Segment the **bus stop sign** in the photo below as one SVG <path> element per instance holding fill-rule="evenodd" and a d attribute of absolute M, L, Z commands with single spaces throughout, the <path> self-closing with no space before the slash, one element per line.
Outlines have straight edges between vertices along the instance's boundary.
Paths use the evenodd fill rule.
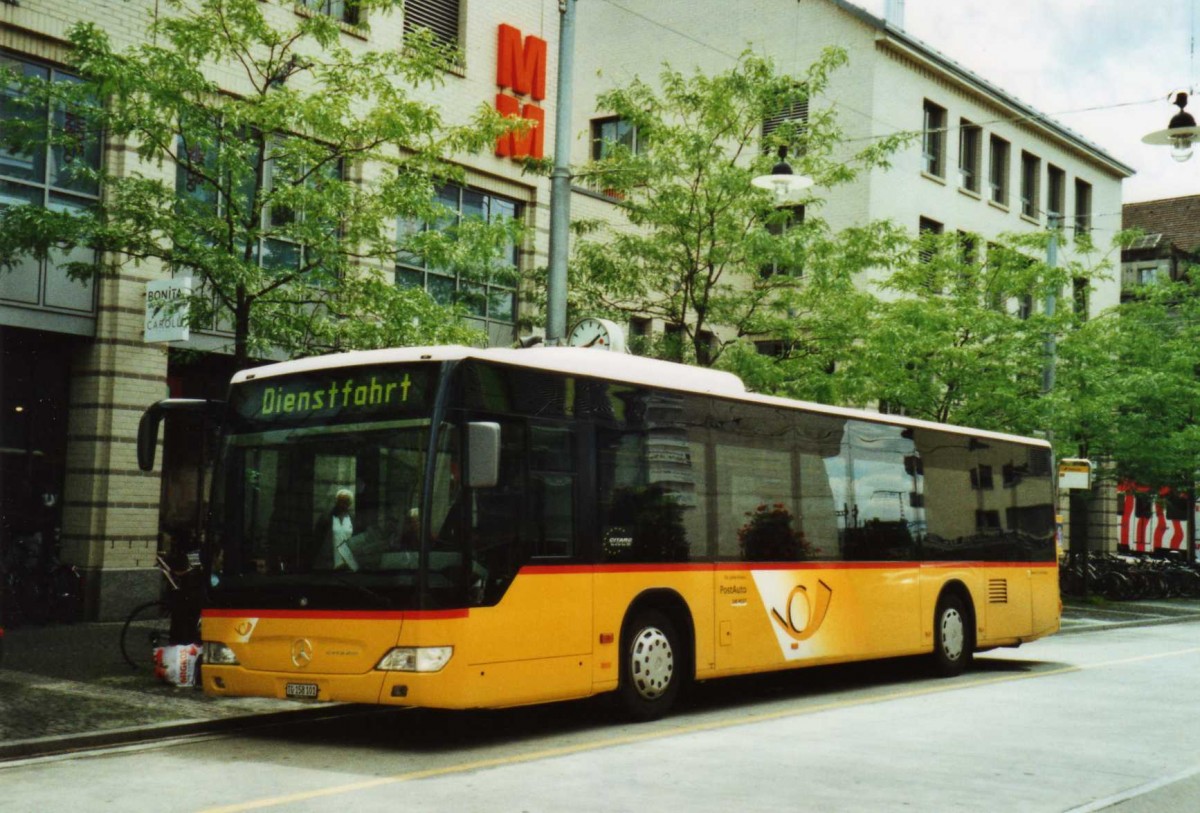
<path fill-rule="evenodd" d="M 1065 458 L 1059 461 L 1058 472 L 1058 486 L 1060 490 L 1090 490 L 1092 465 L 1089 459 L 1081 459 Z"/>

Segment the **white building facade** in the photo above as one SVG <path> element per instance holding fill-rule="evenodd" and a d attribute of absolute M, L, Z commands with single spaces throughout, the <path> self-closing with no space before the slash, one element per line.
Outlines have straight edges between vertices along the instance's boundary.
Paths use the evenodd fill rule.
<path fill-rule="evenodd" d="M 1121 181 L 1134 170 L 903 31 L 901 22 L 888 23 L 843 0 L 745 0 L 741 2 L 662 0 L 653 4 L 579 3 L 573 164 L 589 160 L 592 128 L 609 114 L 596 108 L 597 95 L 636 77 L 654 84 L 664 64 L 678 71 L 714 73 L 729 69 L 744 50 L 771 58 L 779 70 L 800 76 L 826 46 L 838 46 L 848 54 L 849 63 L 835 72 L 824 97 L 810 100 L 810 108 L 833 107 L 846 137 L 846 154 L 872 139 L 904 132 L 941 131 L 940 138 L 925 138 L 894 156 L 888 169 L 873 169 L 846 186 L 816 194 L 825 201 L 821 213 L 833 229 L 884 219 L 915 231 L 923 225 L 990 238 L 1005 233 L 1041 230 L 1057 215 L 1069 235 L 1089 230 L 1102 253 L 1120 227 Z M 1091 292 L 1089 310 L 1093 314 L 1120 301 L 1118 283 L 1102 283 Z M 1068 239 L 1064 258 L 1075 250 Z"/>
<path fill-rule="evenodd" d="M 1086 267 L 1120 262 L 1111 242 L 1121 227 L 1121 187 L 1132 168 L 904 31 L 902 19 L 883 20 L 844 0 L 661 0 L 652 4 L 581 2 L 578 7 L 579 52 L 577 60 L 572 163 L 580 166 L 590 158 L 593 140 L 612 114 L 596 106 L 599 95 L 636 77 L 655 85 L 665 64 L 687 76 L 694 71 L 712 74 L 730 69 L 745 50 L 771 59 L 780 71 L 800 77 L 828 45 L 844 49 L 849 63 L 835 71 L 823 97 L 809 99 L 809 110 L 832 108 L 845 135 L 845 158 L 873 139 L 906 132 L 923 134 L 891 158 L 890 167 L 870 169 L 836 190 L 816 190 L 822 216 L 833 230 L 885 219 L 916 233 L 928 230 L 986 242 L 1003 234 L 1041 231 L 1056 223 L 1063 228 L 1058 261 L 1078 260 Z M 1120 303 L 1120 273 L 1110 273 L 1088 284 L 1081 279 L 1058 300 L 1087 318 Z M 1113 493 L 1097 501 L 1089 522 L 1094 545 L 1115 548 L 1119 516 Z M 594 216 L 617 207 L 596 190 L 579 190 L 572 205 Z M 901 16 L 903 3 L 888 3 Z M 1012 307 L 1042 307 L 1030 301 Z"/>

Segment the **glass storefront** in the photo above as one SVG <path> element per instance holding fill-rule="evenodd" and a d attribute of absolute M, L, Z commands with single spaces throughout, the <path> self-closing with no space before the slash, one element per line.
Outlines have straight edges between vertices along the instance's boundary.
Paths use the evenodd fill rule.
<path fill-rule="evenodd" d="M 0 555 L 7 555 L 14 540 L 41 533 L 45 539 L 53 539 L 61 526 L 63 485 L 65 477 L 69 372 L 70 355 L 76 345 L 67 337 L 0 326 Z"/>

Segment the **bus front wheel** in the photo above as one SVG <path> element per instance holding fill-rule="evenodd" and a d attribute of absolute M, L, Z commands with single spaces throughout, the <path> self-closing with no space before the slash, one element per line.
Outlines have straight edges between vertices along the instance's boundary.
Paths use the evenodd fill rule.
<path fill-rule="evenodd" d="M 670 618 L 656 610 L 645 610 L 634 615 L 626 625 L 622 640 L 622 653 L 619 695 L 624 710 L 636 721 L 648 721 L 661 718 L 673 704 L 679 692 L 681 681 L 680 665 L 677 661 L 681 651 L 678 634 Z"/>
<path fill-rule="evenodd" d="M 938 604 L 934 621 L 934 645 L 933 660 L 936 671 L 943 676 L 952 677 L 961 674 L 971 662 L 973 650 L 970 621 L 963 602 L 959 596 L 951 593 L 942 597 Z"/>

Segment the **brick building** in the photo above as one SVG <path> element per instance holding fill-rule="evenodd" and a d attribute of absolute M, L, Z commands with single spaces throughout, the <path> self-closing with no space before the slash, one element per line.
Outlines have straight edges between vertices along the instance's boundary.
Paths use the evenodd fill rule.
<path fill-rule="evenodd" d="M 157 591 L 159 576 L 152 566 L 159 550 L 192 532 L 203 493 L 201 447 L 191 426 L 168 427 L 159 472 L 139 472 L 134 451 L 138 420 L 147 405 L 164 396 L 222 397 L 230 373 L 229 336 L 216 328 L 170 346 L 143 340 L 146 282 L 168 276 L 153 263 L 123 266 L 118 275 L 84 283 L 69 281 L 56 256 L 44 264 L 29 262 L 0 275 L 0 450 L 0 533 L 4 538 L 60 527 L 63 559 L 82 566 L 88 579 L 88 616 L 110 620 Z M 501 25 L 548 41 L 545 144 L 553 144 L 554 64 L 559 14 L 553 0 L 515 0 L 501 4 L 435 0 L 408 0 L 406 14 L 369 12 L 369 30 L 344 25 L 340 44 L 351 49 L 398 49 L 406 26 L 425 26 L 439 39 L 457 44 L 465 58 L 436 89 L 417 93 L 454 122 L 466 122 L 481 105 L 496 105 L 496 95 L 521 96 L 497 83 L 498 33 Z M 0 58 L 6 66 L 50 79 L 71 78 L 66 33 L 79 20 L 103 27 L 119 50 L 138 42 L 156 15 L 169 13 L 167 5 L 151 0 L 24 0 L 0 6 Z M 498 211 L 523 219 L 530 237 L 514 253 L 521 272 L 545 264 L 548 181 L 527 174 L 509 157 L 483 154 L 461 157 L 467 184 L 442 190 L 443 200 L 463 211 Z M 29 157 L 0 151 L 0 205 L 88 206 L 103 190 L 65 184 L 55 173 L 56 154 Z M 475 320 L 495 344 L 511 343 L 520 316 L 518 291 L 497 290 Z M 137 172 L 174 179 L 175 168 L 143 165 L 125 145 L 111 140 L 97 146 L 88 159 L 118 174 Z M 298 14 L 354 15 L 339 1 L 273 2 L 263 7 L 286 26 Z M 458 280 L 397 261 L 397 282 L 423 285 L 436 296 L 453 296 Z M 218 79 L 225 91 L 237 93 L 237 77 L 231 70 Z M 184 355 L 181 350 L 216 351 Z"/>

